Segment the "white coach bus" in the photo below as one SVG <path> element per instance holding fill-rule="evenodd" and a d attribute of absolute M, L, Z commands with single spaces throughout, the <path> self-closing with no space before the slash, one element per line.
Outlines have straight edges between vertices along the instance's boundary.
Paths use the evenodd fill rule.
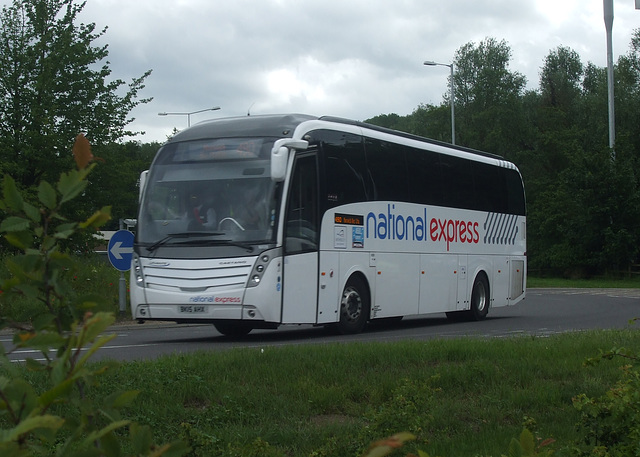
<path fill-rule="evenodd" d="M 491 307 L 514 305 L 526 296 L 526 220 L 523 182 L 516 166 L 498 156 L 344 119 L 293 114 L 219 119 L 200 123 L 172 137 L 158 152 L 143 182 L 131 273 L 131 308 L 134 319 L 175 321 L 181 323 L 211 323 L 224 335 L 243 335 L 257 328 L 275 328 L 283 324 L 335 325 L 342 333 L 359 333 L 370 320 L 437 313 L 483 320 Z"/>

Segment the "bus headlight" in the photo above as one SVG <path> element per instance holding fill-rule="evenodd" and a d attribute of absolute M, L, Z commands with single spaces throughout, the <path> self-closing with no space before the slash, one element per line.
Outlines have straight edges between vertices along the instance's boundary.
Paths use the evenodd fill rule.
<path fill-rule="evenodd" d="M 258 286 L 271 260 L 279 256 L 281 251 L 278 249 L 265 252 L 259 256 L 254 266 L 248 281 L 247 288 L 254 287 Z"/>
<path fill-rule="evenodd" d="M 133 259 L 132 264 L 133 271 L 136 285 L 140 287 L 145 287 L 143 271 L 138 257 L 134 255 Z"/>

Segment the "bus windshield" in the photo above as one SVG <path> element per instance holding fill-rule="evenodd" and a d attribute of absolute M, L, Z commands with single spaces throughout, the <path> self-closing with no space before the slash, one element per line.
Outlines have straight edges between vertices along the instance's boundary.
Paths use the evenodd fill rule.
<path fill-rule="evenodd" d="M 159 152 L 146 182 L 146 187 L 140 209 L 139 220 L 144 221 L 139 227 L 136 242 L 145 247 L 196 245 L 209 246 L 220 244 L 229 245 L 250 245 L 254 243 L 271 243 L 275 241 L 278 185 L 270 179 L 269 153 L 273 141 L 252 138 L 246 139 L 233 138 L 229 139 L 213 139 L 167 144 Z"/>

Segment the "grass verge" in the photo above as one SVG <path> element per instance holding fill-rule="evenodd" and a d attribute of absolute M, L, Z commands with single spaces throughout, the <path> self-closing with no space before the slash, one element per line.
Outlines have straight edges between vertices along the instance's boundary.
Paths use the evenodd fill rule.
<path fill-rule="evenodd" d="M 527 287 L 530 288 L 640 288 L 640 275 L 633 275 L 635 276 L 624 278 L 598 277 L 587 279 L 574 279 L 554 278 L 527 276 Z"/>
<path fill-rule="evenodd" d="M 123 364 L 104 378 L 93 394 L 99 398 L 119 389 L 139 389 L 141 393 L 136 405 L 128 411 L 130 418 L 152 427 L 158 442 L 168 442 L 180 437 L 188 439 L 193 448 L 192 456 L 358 456 L 373 441 L 400 431 L 408 431 L 418 435 L 418 440 L 404 448 L 401 455 L 421 449 L 433 456 L 478 455 L 500 455 L 506 452 L 511 438 L 519 436 L 524 423 L 541 438 L 555 438 L 558 444 L 581 443 L 582 432 L 575 427 L 580 415 L 572 406 L 572 398 L 581 392 L 593 397 L 601 395 L 620 378 L 623 360 L 608 361 L 594 367 L 583 367 L 584 360 L 612 347 L 625 347 L 640 352 L 640 333 L 633 329 L 618 331 L 604 331 L 563 334 L 550 337 L 524 337 L 504 339 L 466 339 L 388 343 L 362 343 L 256 348 L 167 356 L 157 360 Z"/>
<path fill-rule="evenodd" d="M 101 299 L 93 311 L 96 312 L 100 311 L 111 312 L 116 316 L 120 316 L 119 307 L 119 281 L 122 274 L 112 266 L 106 257 L 91 253 L 75 257 L 76 268 L 62 271 L 63 278 L 70 283 L 75 295 L 80 296 L 91 294 L 97 294 Z M 0 303 L 0 315 L 17 322 L 28 322 L 35 316 L 43 313 L 43 305 L 39 300 L 35 300 L 24 297 L 16 297 L 13 301 Z M 6 265 L 6 258 L 0 258 L 0 277 L 5 278 L 11 277 Z M 124 276 L 128 281 L 128 272 Z M 130 314 L 128 308 L 126 314 Z"/>

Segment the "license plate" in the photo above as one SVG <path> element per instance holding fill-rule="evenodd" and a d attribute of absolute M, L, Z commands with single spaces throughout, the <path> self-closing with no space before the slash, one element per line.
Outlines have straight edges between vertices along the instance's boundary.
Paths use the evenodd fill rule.
<path fill-rule="evenodd" d="M 179 308 L 179 312 L 181 313 L 194 314 L 201 313 L 205 313 L 207 308 L 203 305 L 180 305 Z"/>

